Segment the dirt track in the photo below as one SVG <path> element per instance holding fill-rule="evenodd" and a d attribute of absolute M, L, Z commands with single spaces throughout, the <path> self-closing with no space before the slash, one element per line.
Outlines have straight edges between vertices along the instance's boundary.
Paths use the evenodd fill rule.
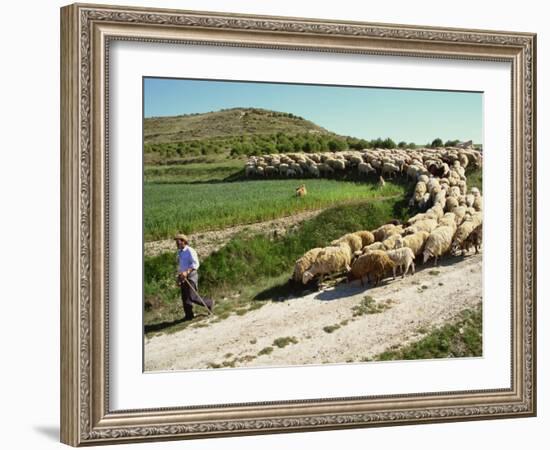
<path fill-rule="evenodd" d="M 223 229 L 198 233 L 189 235 L 190 243 L 202 259 L 205 258 L 222 247 L 236 235 L 242 231 L 246 231 L 251 234 L 265 233 L 269 232 L 274 236 L 282 236 L 293 227 L 306 220 L 314 218 L 327 208 L 323 208 L 299 213 L 289 216 L 267 221 L 250 224 L 240 225 Z M 164 252 L 175 251 L 175 245 L 172 239 L 147 242 L 146 241 L 144 251 L 145 256 L 155 256 Z"/>
<path fill-rule="evenodd" d="M 278 366 L 359 361 L 377 355 L 393 346 L 401 346 L 419 339 L 431 328 L 453 320 L 464 309 L 473 307 L 481 302 L 482 288 L 482 255 L 463 258 L 449 258 L 436 268 L 421 268 L 415 275 L 393 281 L 389 279 L 380 287 L 364 289 L 357 282 L 281 302 L 271 302 L 259 309 L 240 316 L 235 315 L 204 327 L 190 326 L 179 332 L 145 339 L 145 371 L 196 369 L 222 365 L 239 367 L 248 366 Z M 366 295 L 373 297 L 378 304 L 388 304 L 389 308 L 380 313 L 353 317 L 353 307 L 359 305 Z M 298 342 L 281 348 L 273 345 L 274 339 L 293 336 Z M 329 334 L 322 328 L 341 323 L 340 327 Z M 274 350 L 269 354 L 257 355 L 261 350 L 272 345 Z"/>

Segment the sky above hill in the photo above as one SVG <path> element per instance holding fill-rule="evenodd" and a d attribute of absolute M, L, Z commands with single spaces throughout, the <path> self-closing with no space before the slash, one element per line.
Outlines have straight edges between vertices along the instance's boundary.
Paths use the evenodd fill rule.
<path fill-rule="evenodd" d="M 476 143 L 482 143 L 483 131 L 483 94 L 478 92 L 442 91 L 384 88 L 312 85 L 154 78 L 144 78 L 144 117 L 172 116 L 193 113 L 202 113 L 237 107 L 253 107 L 292 113 L 300 116 L 338 134 L 368 139 L 391 137 L 396 142 L 403 141 L 424 144 L 439 136 L 443 141 L 457 139 L 463 141 L 472 140 Z"/>

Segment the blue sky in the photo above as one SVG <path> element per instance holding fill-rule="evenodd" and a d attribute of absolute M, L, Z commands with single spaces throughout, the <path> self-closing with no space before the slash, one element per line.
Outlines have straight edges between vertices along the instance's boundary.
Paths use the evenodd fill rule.
<path fill-rule="evenodd" d="M 476 143 L 482 143 L 482 93 L 352 87 L 198 80 L 144 78 L 144 117 L 180 115 L 191 113 L 200 113 L 235 107 L 256 107 L 296 114 L 338 134 L 370 139 L 390 137 L 396 142 L 403 141 L 424 144 L 439 136 L 443 141 L 453 139 L 472 140 Z"/>

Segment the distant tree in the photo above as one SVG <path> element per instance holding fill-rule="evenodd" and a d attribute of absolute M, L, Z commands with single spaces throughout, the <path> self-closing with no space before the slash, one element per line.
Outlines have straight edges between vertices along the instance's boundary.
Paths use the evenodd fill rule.
<path fill-rule="evenodd" d="M 379 137 L 371 141 L 371 144 L 372 148 L 382 148 L 384 141 Z"/>
<path fill-rule="evenodd" d="M 410 142 L 408 145 L 408 148 L 412 149 L 416 149 L 417 146 L 416 145 L 414 142 Z"/>
<path fill-rule="evenodd" d="M 405 141 L 401 141 L 398 143 L 398 147 L 401 148 L 405 148 L 407 147 L 407 143 Z"/>
<path fill-rule="evenodd" d="M 446 147 L 453 147 L 457 145 L 460 141 L 461 140 L 456 139 L 454 140 L 447 140 L 444 145 Z"/>
<path fill-rule="evenodd" d="M 364 139 L 360 139 L 359 142 L 359 149 L 370 148 L 371 146 L 370 142 Z"/>
<path fill-rule="evenodd" d="M 392 139 L 388 137 L 383 142 L 383 148 L 392 149 L 392 148 L 396 148 L 396 144 L 395 143 Z"/>
<path fill-rule="evenodd" d="M 433 148 L 438 147 L 442 147 L 443 145 L 443 141 L 439 138 L 437 138 L 432 141 L 431 146 Z"/>
<path fill-rule="evenodd" d="M 330 151 L 339 151 L 347 149 L 347 144 L 345 141 L 338 139 L 334 138 L 329 140 L 328 144 Z"/>

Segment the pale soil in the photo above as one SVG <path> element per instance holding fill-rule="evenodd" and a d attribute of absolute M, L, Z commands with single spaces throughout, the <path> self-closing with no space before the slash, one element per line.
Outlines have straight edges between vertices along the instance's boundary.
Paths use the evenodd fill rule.
<path fill-rule="evenodd" d="M 250 224 L 240 225 L 223 229 L 198 233 L 189 235 L 190 244 L 197 252 L 202 260 L 225 245 L 236 235 L 244 231 L 251 233 L 249 234 L 271 233 L 275 238 L 283 235 L 297 225 L 307 220 L 314 218 L 327 208 L 323 208 L 299 213 L 289 216 L 267 221 Z M 171 239 L 165 240 L 145 242 L 144 252 L 145 256 L 155 256 L 165 252 L 175 251 L 175 242 Z"/>
<path fill-rule="evenodd" d="M 279 366 L 327 363 L 358 362 L 366 358 L 370 359 L 388 349 L 402 346 L 420 339 L 433 328 L 455 320 L 461 311 L 480 304 L 482 292 L 482 255 L 463 258 L 447 258 L 438 268 L 428 267 L 422 268 L 413 276 L 395 280 L 388 279 L 378 287 L 362 288 L 358 282 L 339 285 L 335 288 L 280 302 L 270 302 L 261 308 L 247 313 L 242 316 L 234 315 L 224 320 L 199 327 L 192 325 L 176 333 L 145 338 L 145 371 L 151 371 L 207 368 L 213 364 L 225 363 L 236 367 L 251 366 Z M 365 295 L 373 296 L 377 303 L 388 303 L 390 307 L 381 313 L 353 317 L 352 307 L 360 304 Z M 273 345 L 274 340 L 282 337 L 295 337 L 298 342 L 282 348 L 274 347 L 271 354 L 257 356 L 261 349 Z M 340 323 L 341 327 L 329 334 L 322 328 Z"/>

